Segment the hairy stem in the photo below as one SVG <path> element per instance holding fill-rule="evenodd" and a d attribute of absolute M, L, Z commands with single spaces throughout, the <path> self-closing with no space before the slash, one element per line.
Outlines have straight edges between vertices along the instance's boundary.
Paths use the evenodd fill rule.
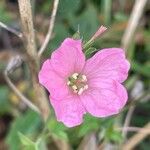
<path fill-rule="evenodd" d="M 31 74 L 32 82 L 34 90 L 34 91 L 36 94 L 36 100 L 38 106 L 41 112 L 43 117 L 46 120 L 48 118 L 49 112 L 49 107 L 46 95 L 44 90 L 39 84 L 38 80 L 38 76 L 39 66 L 40 62 L 37 56 L 38 56 L 36 44 L 35 40 L 35 36 L 33 22 L 31 6 L 31 1 L 29 0 L 18 0 L 20 16 L 21 18 L 22 27 L 24 39 L 24 44 L 26 51 L 28 62 L 29 67 Z"/>

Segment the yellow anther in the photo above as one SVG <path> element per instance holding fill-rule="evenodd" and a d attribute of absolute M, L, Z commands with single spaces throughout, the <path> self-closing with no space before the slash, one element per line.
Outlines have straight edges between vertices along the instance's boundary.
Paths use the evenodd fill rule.
<path fill-rule="evenodd" d="M 78 73 L 74 73 L 71 77 L 76 80 L 77 79 L 79 74 Z"/>
<path fill-rule="evenodd" d="M 73 90 L 77 90 L 78 89 L 76 85 L 73 85 L 72 88 Z"/>
<path fill-rule="evenodd" d="M 81 74 L 75 73 L 73 74 L 68 78 L 67 85 L 71 88 L 73 92 L 79 94 L 77 95 L 81 95 L 84 91 L 88 89 L 88 85 L 86 84 L 87 80 L 86 76 Z"/>

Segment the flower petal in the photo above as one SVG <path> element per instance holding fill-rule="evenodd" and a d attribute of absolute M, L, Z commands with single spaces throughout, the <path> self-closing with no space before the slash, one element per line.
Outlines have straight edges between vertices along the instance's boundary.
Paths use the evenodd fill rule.
<path fill-rule="evenodd" d="M 67 85 L 67 81 L 57 73 L 56 73 L 52 67 L 51 62 L 51 60 L 49 59 L 45 61 L 39 73 L 39 82 L 50 92 L 51 96 L 55 97 L 56 98 L 63 98 L 63 97 L 68 95 L 70 94 L 70 90 Z"/>
<path fill-rule="evenodd" d="M 122 109 L 126 102 L 128 97 L 126 89 L 119 83 L 116 81 L 110 80 L 106 80 L 100 83 L 99 82 L 95 84 L 93 83 L 89 83 L 94 85 L 93 86 L 92 88 L 90 84 L 89 87 L 89 89 L 83 93 L 80 97 L 81 100 L 84 106 L 87 111 L 88 112 L 94 116 L 99 117 L 105 117 L 113 115 L 119 113 L 120 109 Z"/>
<path fill-rule="evenodd" d="M 58 121 L 63 122 L 66 126 L 71 127 L 73 127 L 81 124 L 83 120 L 83 114 L 85 114 L 86 113 L 84 107 L 83 107 L 81 102 L 79 98 L 79 97 L 74 95 L 74 96 L 69 97 L 63 100 L 59 100 L 53 99 L 51 96 L 50 99 L 51 103 L 54 108 L 56 116 Z"/>
<path fill-rule="evenodd" d="M 121 83 L 122 82 L 127 78 L 128 74 L 128 73 L 130 66 L 129 62 L 125 59 L 125 54 L 124 50 L 123 50 L 119 48 L 107 48 L 109 49 L 104 49 L 95 54 L 93 57 L 88 60 L 87 61 L 83 72 L 90 78 L 94 78 L 96 77 L 103 78 L 103 79 L 107 78 L 111 79 L 116 80 Z"/>
<path fill-rule="evenodd" d="M 70 38 L 68 38 L 64 40 L 64 41 L 58 49 L 54 51 L 51 57 L 52 65 L 55 71 L 62 75 L 62 76 L 67 77 L 76 72 L 80 73 L 85 63 L 85 57 L 82 51 L 82 45 L 81 40 L 74 40 Z"/>

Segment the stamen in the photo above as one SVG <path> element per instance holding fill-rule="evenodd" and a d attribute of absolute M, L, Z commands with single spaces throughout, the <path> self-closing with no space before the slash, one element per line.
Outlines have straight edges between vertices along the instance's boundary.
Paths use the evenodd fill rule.
<path fill-rule="evenodd" d="M 82 80 L 83 82 L 87 81 L 87 77 L 84 75 L 82 75 Z"/>
<path fill-rule="evenodd" d="M 78 95 L 81 95 L 83 93 L 84 89 L 85 88 L 80 88 L 78 92 Z"/>
<path fill-rule="evenodd" d="M 74 79 L 77 79 L 79 74 L 78 73 L 74 73 L 71 77 Z"/>
<path fill-rule="evenodd" d="M 78 89 L 76 85 L 72 85 L 74 86 L 71 86 L 73 90 L 77 90 Z"/>
<path fill-rule="evenodd" d="M 68 86 L 72 84 L 71 83 L 69 80 L 67 83 Z"/>
<path fill-rule="evenodd" d="M 86 76 L 81 74 L 75 73 L 73 74 L 69 77 L 68 78 L 67 85 L 71 88 L 73 92 L 79 94 L 77 95 L 81 95 L 84 91 L 88 89 L 88 86 L 86 82 L 87 82 L 87 80 Z"/>

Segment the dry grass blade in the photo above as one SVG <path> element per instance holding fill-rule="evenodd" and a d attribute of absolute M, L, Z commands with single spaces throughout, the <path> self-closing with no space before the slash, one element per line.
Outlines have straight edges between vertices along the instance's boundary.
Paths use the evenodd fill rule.
<path fill-rule="evenodd" d="M 132 41 L 132 38 L 137 27 L 139 23 L 141 17 L 143 13 L 145 5 L 146 5 L 147 0 L 136 0 L 134 6 L 129 20 L 128 25 L 122 39 L 122 47 L 126 50 L 127 50 L 129 46 L 131 41 Z"/>
<path fill-rule="evenodd" d="M 23 36 L 23 34 L 10 27 L 5 24 L 1 22 L 0 21 L 0 26 L 10 32 L 14 34 L 20 38 L 24 37 Z"/>
<path fill-rule="evenodd" d="M 40 111 L 37 106 L 36 106 L 28 99 L 22 94 L 12 82 L 8 76 L 7 72 L 5 70 L 4 75 L 5 79 L 7 83 L 9 86 L 18 97 L 30 108 L 34 111 L 40 114 Z"/>
<path fill-rule="evenodd" d="M 150 123 L 148 123 L 148 124 L 139 130 L 138 133 L 135 134 L 135 135 L 128 139 L 128 141 L 122 146 L 122 150 L 131 150 L 136 146 L 145 138 L 149 135 L 150 135 Z M 146 131 L 147 130 L 147 132 L 143 132 Z"/>
<path fill-rule="evenodd" d="M 38 53 L 39 58 L 40 57 L 46 48 L 51 38 L 54 25 L 56 15 L 58 7 L 59 1 L 60 0 L 54 0 L 54 4 L 52 14 L 50 20 L 49 27 L 45 40 L 42 45 Z"/>
<path fill-rule="evenodd" d="M 126 137 L 128 130 L 125 130 L 126 127 L 129 126 L 132 116 L 133 113 L 135 109 L 135 108 L 136 107 L 131 105 L 127 114 L 125 120 L 122 132 L 123 137 L 126 138 Z"/>

